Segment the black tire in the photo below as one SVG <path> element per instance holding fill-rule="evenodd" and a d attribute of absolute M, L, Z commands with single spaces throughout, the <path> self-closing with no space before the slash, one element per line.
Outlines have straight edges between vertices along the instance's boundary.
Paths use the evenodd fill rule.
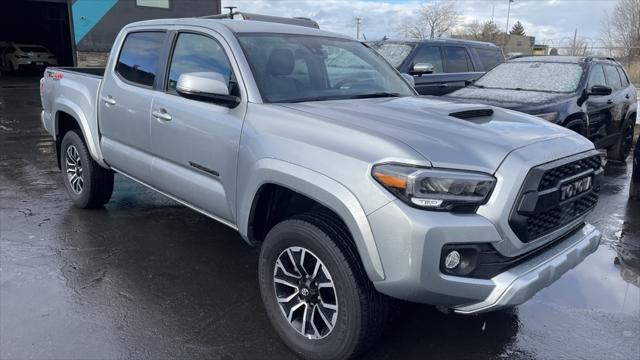
<path fill-rule="evenodd" d="M 289 348 L 306 359 L 347 359 L 358 355 L 369 348 L 381 334 L 386 324 L 389 311 L 389 298 L 377 292 L 367 277 L 348 232 L 344 228 L 331 214 L 312 213 L 297 216 L 283 221 L 270 230 L 262 246 L 259 263 L 259 281 L 262 298 L 268 316 L 276 331 Z M 335 287 L 335 303 L 338 307 L 334 326 L 323 338 L 313 339 L 304 336 L 289 323 L 277 300 L 274 282 L 274 272 L 278 258 L 288 249 L 293 247 L 305 249 L 315 256 L 325 265 Z"/>
<path fill-rule="evenodd" d="M 634 129 L 635 124 L 634 119 L 627 119 L 624 123 L 619 140 L 615 145 L 608 150 L 608 159 L 616 161 L 625 161 L 631 152 L 633 143 Z"/>
<path fill-rule="evenodd" d="M 100 207 L 107 203 L 110 199 L 113 191 L 114 179 L 114 175 L 112 171 L 104 168 L 97 164 L 90 155 L 79 130 L 70 130 L 64 136 L 61 144 L 60 153 L 60 162 L 63 174 L 63 181 L 69 195 L 76 207 L 87 209 Z M 77 155 L 79 159 L 79 174 L 82 181 L 82 186 L 78 188 L 76 183 L 72 184 L 71 174 L 73 174 L 76 167 L 70 162 L 67 161 L 67 155 L 68 151 L 75 153 L 73 149 L 77 150 Z"/>

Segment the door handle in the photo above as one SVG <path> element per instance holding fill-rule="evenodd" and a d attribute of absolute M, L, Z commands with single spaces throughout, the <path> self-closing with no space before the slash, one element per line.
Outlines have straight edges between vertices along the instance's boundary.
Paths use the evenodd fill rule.
<path fill-rule="evenodd" d="M 116 103 L 115 99 L 110 95 L 108 95 L 101 98 L 104 103 L 108 105 L 115 105 Z"/>
<path fill-rule="evenodd" d="M 630 97 L 629 93 L 628 95 L 627 93 L 625 96 L 626 99 L 629 99 Z"/>
<path fill-rule="evenodd" d="M 160 109 L 158 110 L 154 110 L 152 113 L 153 116 L 161 120 L 167 121 L 171 121 L 172 117 L 165 109 Z"/>
<path fill-rule="evenodd" d="M 608 105 L 613 104 L 613 101 L 611 100 L 607 100 L 607 104 L 610 104 Z"/>

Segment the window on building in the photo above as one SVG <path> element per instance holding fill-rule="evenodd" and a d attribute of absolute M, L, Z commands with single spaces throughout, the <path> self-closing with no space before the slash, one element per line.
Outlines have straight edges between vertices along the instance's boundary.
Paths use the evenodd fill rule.
<path fill-rule="evenodd" d="M 170 8 L 170 0 L 136 0 L 136 4 L 137 6 L 146 7 L 150 7 L 168 9 Z"/>
<path fill-rule="evenodd" d="M 165 32 L 137 32 L 128 34 L 122 47 L 116 68 L 117 73 L 123 78 L 128 81 L 145 86 L 153 86 L 156 74 L 158 59 L 161 51 L 165 36 Z"/>
<path fill-rule="evenodd" d="M 187 33 L 180 33 L 177 39 L 169 70 L 169 78 L 167 86 L 168 92 L 175 93 L 177 83 L 179 78 L 183 73 L 198 72 L 214 72 L 222 75 L 228 87 L 231 74 L 231 67 L 224 50 L 220 44 L 215 40 L 209 37 L 202 35 Z"/>
<path fill-rule="evenodd" d="M 447 73 L 469 72 L 473 71 L 473 67 L 470 60 L 469 55 L 464 47 L 458 47 L 448 46 L 444 47 L 445 57 L 445 68 Z"/>

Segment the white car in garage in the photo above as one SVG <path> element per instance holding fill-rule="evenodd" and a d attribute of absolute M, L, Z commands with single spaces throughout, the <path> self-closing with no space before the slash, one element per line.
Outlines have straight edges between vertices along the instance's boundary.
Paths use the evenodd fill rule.
<path fill-rule="evenodd" d="M 23 68 L 31 68 L 58 65 L 58 61 L 55 55 L 43 46 L 39 45 L 10 43 L 3 48 L 0 54 L 0 69 L 7 71 L 16 71 Z"/>

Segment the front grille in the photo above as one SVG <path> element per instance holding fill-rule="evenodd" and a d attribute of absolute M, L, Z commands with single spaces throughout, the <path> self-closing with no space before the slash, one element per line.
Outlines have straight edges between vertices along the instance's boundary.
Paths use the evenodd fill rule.
<path fill-rule="evenodd" d="M 590 157 L 589 157 L 554 168 L 546 171 L 544 174 L 539 186 L 538 190 L 541 191 L 549 189 L 557 185 L 560 180 L 567 178 L 591 169 L 596 170 L 601 167 L 601 159 L 599 155 L 595 155 Z"/>
<path fill-rule="evenodd" d="M 596 191 L 587 194 L 575 201 L 558 206 L 549 210 L 538 213 L 532 216 L 527 219 L 527 239 L 534 239 L 547 234 L 565 225 L 594 208 L 598 201 L 598 195 Z"/>
<path fill-rule="evenodd" d="M 514 232 L 522 242 L 531 242 L 568 225 L 594 208 L 598 202 L 599 178 L 603 171 L 601 165 L 600 156 L 593 151 L 586 156 L 578 155 L 535 167 L 528 174 L 518 199 L 510 216 L 509 223 Z M 572 194 L 569 198 L 561 197 L 562 188 L 586 177 L 593 177 L 592 187 L 585 192 Z"/>

